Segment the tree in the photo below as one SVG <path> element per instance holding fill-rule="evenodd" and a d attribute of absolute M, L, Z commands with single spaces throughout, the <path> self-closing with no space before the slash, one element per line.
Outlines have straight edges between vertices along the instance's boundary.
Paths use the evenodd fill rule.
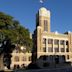
<path fill-rule="evenodd" d="M 15 18 L 2 12 L 0 12 L 0 35 L 1 33 L 2 37 L 0 37 L 0 42 L 2 42 L 6 36 L 10 39 L 11 39 L 11 43 L 22 45 L 26 46 L 27 50 L 27 51 L 31 50 L 32 46 L 32 39 L 30 39 L 30 34 L 29 30 L 22 26 L 19 22 L 19 21 L 13 19 Z"/>
<path fill-rule="evenodd" d="M 0 12 L 0 29 L 7 29 L 12 25 L 13 21 L 12 22 L 13 17 L 9 15 L 4 14 L 6 13 Z"/>
<path fill-rule="evenodd" d="M 14 47 L 15 45 L 16 44 L 22 45 L 26 46 L 26 51 L 31 51 L 32 45 L 32 39 L 31 41 L 29 34 L 30 36 L 30 34 L 29 30 L 22 26 L 19 22 L 19 21 L 13 19 L 15 18 L 2 12 L 0 12 L 0 42 L 2 45 L 1 49 L 2 48 L 3 48 L 0 52 L 0 54 L 4 53 L 4 62 L 7 67 L 10 68 L 11 59 L 10 61 L 11 57 L 11 52 L 14 50 L 12 49 L 16 47 Z"/>
<path fill-rule="evenodd" d="M 15 47 L 16 46 L 12 44 L 10 39 L 6 37 L 7 38 L 3 41 L 2 46 L 3 50 L 2 48 L 1 55 L 3 52 L 3 58 L 4 66 L 7 66 L 8 69 L 10 69 L 11 59 L 11 54 Z"/>

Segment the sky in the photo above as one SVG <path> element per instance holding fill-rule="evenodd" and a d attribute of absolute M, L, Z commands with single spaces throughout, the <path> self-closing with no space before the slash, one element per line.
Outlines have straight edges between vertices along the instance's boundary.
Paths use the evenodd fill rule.
<path fill-rule="evenodd" d="M 51 15 L 51 31 L 53 32 L 58 31 L 59 33 L 63 33 L 67 31 L 72 31 L 72 0 L 44 0 L 43 6 L 42 4 L 41 4 L 39 0 L 0 0 L 0 12 L 3 12 L 10 15 L 14 17 L 14 19 L 18 20 L 23 27 L 24 25 L 24 27 L 29 29 L 32 34 L 36 27 L 36 14 L 38 11 L 42 6 L 48 9 L 49 11 L 50 9 Z"/>

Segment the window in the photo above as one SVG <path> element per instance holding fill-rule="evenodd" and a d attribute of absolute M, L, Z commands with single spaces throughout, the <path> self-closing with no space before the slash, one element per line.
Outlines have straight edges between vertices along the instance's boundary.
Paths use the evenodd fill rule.
<path fill-rule="evenodd" d="M 23 56 L 22 59 L 22 61 L 26 61 L 26 57 Z"/>
<path fill-rule="evenodd" d="M 53 40 L 52 39 L 48 39 L 48 44 L 52 44 L 53 42 Z"/>
<path fill-rule="evenodd" d="M 59 48 L 55 48 L 55 52 L 59 52 Z"/>
<path fill-rule="evenodd" d="M 67 59 L 69 59 L 69 55 L 67 55 Z"/>
<path fill-rule="evenodd" d="M 54 40 L 54 44 L 59 44 L 59 40 Z"/>
<path fill-rule="evenodd" d="M 61 52 L 65 52 L 65 49 L 63 48 L 61 48 Z"/>
<path fill-rule="evenodd" d="M 43 44 L 46 44 L 46 38 L 43 38 Z"/>
<path fill-rule="evenodd" d="M 19 61 L 19 57 L 17 56 L 16 55 L 14 59 L 17 63 Z"/>
<path fill-rule="evenodd" d="M 53 52 L 53 48 L 52 47 L 48 47 L 48 52 Z"/>
<path fill-rule="evenodd" d="M 70 49 L 66 48 L 66 52 L 69 52 L 69 50 Z"/>
<path fill-rule="evenodd" d="M 29 61 L 31 61 L 31 55 L 29 58 Z"/>
<path fill-rule="evenodd" d="M 46 52 L 46 47 L 44 47 L 43 50 L 43 52 Z"/>
<path fill-rule="evenodd" d="M 68 45 L 68 41 L 66 41 L 66 45 Z"/>
<path fill-rule="evenodd" d="M 44 31 L 48 31 L 48 21 L 46 20 L 44 20 Z"/>
<path fill-rule="evenodd" d="M 62 45 L 64 45 L 64 40 L 61 40 L 60 43 Z"/>

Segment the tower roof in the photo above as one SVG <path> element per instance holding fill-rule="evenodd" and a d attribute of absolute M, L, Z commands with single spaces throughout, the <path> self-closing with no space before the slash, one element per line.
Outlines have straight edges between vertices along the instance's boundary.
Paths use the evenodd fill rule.
<path fill-rule="evenodd" d="M 50 11 L 45 8 L 46 7 L 41 7 L 39 10 L 39 15 L 42 16 L 49 16 L 50 18 Z"/>

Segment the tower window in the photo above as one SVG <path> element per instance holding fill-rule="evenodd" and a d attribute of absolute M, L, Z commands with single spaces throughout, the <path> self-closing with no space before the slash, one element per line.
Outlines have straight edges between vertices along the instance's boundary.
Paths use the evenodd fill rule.
<path fill-rule="evenodd" d="M 44 20 L 44 31 L 48 31 L 48 21 L 46 20 Z"/>

